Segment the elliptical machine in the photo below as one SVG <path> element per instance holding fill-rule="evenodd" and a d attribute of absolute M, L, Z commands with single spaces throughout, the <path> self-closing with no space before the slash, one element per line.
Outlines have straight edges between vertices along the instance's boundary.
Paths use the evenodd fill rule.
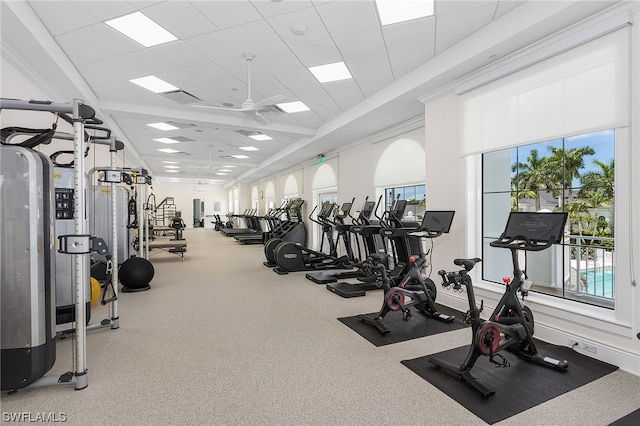
<path fill-rule="evenodd" d="M 510 367 L 510 362 L 498 352 L 506 349 L 529 361 L 560 371 L 568 369 L 568 362 L 539 354 L 533 341 L 534 321 L 532 311 L 518 300 L 517 292 L 521 292 L 523 301 L 529 289 L 525 284 L 525 270 L 519 264 L 518 251 L 541 251 L 561 241 L 568 213 L 539 213 L 511 212 L 505 230 L 497 240 L 490 243 L 492 247 L 511 249 L 514 275 L 513 279 L 505 278 L 505 292 L 487 321 L 481 319 L 480 314 L 483 309 L 483 303 L 478 307 L 475 300 L 472 280 L 468 273 L 481 259 L 477 258 L 465 259 L 455 259 L 453 263 L 465 269 L 451 272 L 439 271 L 443 281 L 442 286 L 462 292 L 462 286 L 466 286 L 469 308 L 465 316 L 465 322 L 472 325 L 472 342 L 466 358 L 459 367 L 436 357 L 429 358 L 429 362 L 435 365 L 437 370 L 444 369 L 451 373 L 458 379 L 467 383 L 479 392 L 485 399 L 495 394 L 494 390 L 487 387 L 470 371 L 480 356 L 488 356 L 490 361 L 498 367 Z"/>
<path fill-rule="evenodd" d="M 385 258 L 379 255 L 372 256 L 367 260 L 373 264 L 370 268 L 376 272 L 381 282 L 384 294 L 382 307 L 378 314 L 373 317 L 366 315 L 358 315 L 359 319 L 378 330 L 382 335 L 390 332 L 383 321 L 388 313 L 394 311 L 402 311 L 403 315 L 402 320 L 406 322 L 413 318 L 410 308 L 414 307 L 425 316 L 442 322 L 449 323 L 453 322 L 456 317 L 438 312 L 435 302 L 437 294 L 435 283 L 429 278 L 422 275 L 422 271 L 427 261 L 426 256 L 421 252 L 419 256 L 409 255 L 408 251 L 410 238 L 417 239 L 420 245 L 419 238 L 435 238 L 449 232 L 455 211 L 425 211 L 422 223 L 418 229 L 399 228 L 384 228 L 379 232 L 394 242 L 398 256 L 399 262 L 391 273 L 387 273 L 386 268 L 379 266 Z"/>
<path fill-rule="evenodd" d="M 272 270 L 281 275 L 297 271 L 313 271 L 331 269 L 352 269 L 352 258 L 348 255 L 338 256 L 337 251 L 337 246 L 340 240 L 338 236 L 337 242 L 333 238 L 333 230 L 336 225 L 344 225 L 344 220 L 351 208 L 351 203 L 344 203 L 334 216 L 334 221 L 329 219 L 335 207 L 333 203 L 326 203 L 322 208 L 316 219 L 312 217 L 315 207 L 309 217 L 310 220 L 321 225 L 323 232 L 319 251 L 312 250 L 304 247 L 301 244 L 292 242 L 282 242 L 275 248 L 274 255 L 277 266 Z M 322 252 L 325 236 L 329 246 L 329 254 Z M 348 237 L 343 239 L 348 246 Z M 349 247 L 348 253 L 352 255 Z"/>

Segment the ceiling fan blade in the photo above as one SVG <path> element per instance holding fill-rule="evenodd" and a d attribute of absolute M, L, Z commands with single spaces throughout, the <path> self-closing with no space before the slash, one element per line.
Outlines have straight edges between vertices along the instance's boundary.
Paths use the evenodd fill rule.
<path fill-rule="evenodd" d="M 285 98 L 281 95 L 275 95 L 270 97 L 269 97 L 255 103 L 253 108 L 258 109 L 270 106 L 275 104 Z"/>
<path fill-rule="evenodd" d="M 271 122 L 264 116 L 258 112 L 257 111 L 254 113 L 254 117 L 257 122 L 265 126 L 267 126 L 271 124 Z"/>

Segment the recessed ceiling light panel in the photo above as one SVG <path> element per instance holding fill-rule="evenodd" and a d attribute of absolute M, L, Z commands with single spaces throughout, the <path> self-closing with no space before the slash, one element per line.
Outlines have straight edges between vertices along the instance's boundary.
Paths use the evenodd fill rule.
<path fill-rule="evenodd" d="M 381 25 L 387 25 L 425 17 L 433 15 L 434 9 L 434 4 L 433 0 L 415 0 L 409 1 L 387 0 L 376 0 Z"/>
<path fill-rule="evenodd" d="M 179 90 L 177 87 L 155 76 L 151 75 L 145 77 L 129 80 L 131 82 L 155 93 L 163 93 L 171 91 Z"/>
<path fill-rule="evenodd" d="M 292 113 L 305 111 L 309 111 L 311 109 L 310 108 L 300 101 L 296 101 L 292 102 L 282 103 L 277 104 L 277 108 L 278 107 L 287 113 Z"/>
<path fill-rule="evenodd" d="M 239 154 L 241 155 L 231 155 L 232 158 L 239 159 L 247 159 L 251 157 L 245 155 Z"/>
<path fill-rule="evenodd" d="M 107 21 L 104 23 L 142 45 L 146 47 L 149 47 L 177 40 L 177 37 L 172 34 L 142 13 L 138 11 L 118 18 Z"/>
<path fill-rule="evenodd" d="M 162 122 L 157 122 L 159 123 L 153 123 L 147 124 L 147 126 L 155 128 L 159 130 L 166 131 L 175 130 L 179 129 L 179 128 L 170 124 Z"/>
<path fill-rule="evenodd" d="M 309 69 L 319 82 L 323 83 L 353 78 L 352 77 L 344 62 L 338 62 L 336 63 L 328 64 L 319 66 L 309 67 Z"/>
<path fill-rule="evenodd" d="M 245 151 L 257 151 L 260 149 L 252 146 L 242 146 L 238 148 Z"/>
<path fill-rule="evenodd" d="M 267 135 L 261 134 L 257 134 L 259 135 L 250 135 L 249 137 L 255 140 L 259 141 L 272 140 L 272 138 Z"/>
<path fill-rule="evenodd" d="M 157 138 L 152 140 L 167 144 L 171 144 L 180 143 L 179 141 L 169 138 Z"/>
<path fill-rule="evenodd" d="M 166 153 L 176 153 L 180 152 L 180 151 L 168 148 L 164 148 L 162 149 L 158 149 L 158 151 Z"/>

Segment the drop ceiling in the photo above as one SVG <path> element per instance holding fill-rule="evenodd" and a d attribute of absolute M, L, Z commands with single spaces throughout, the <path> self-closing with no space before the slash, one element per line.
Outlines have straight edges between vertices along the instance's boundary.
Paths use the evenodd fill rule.
<path fill-rule="evenodd" d="M 461 77 L 596 12 L 610 6 L 613 2 L 537 1 L 490 0 L 462 1 L 435 0 L 435 15 L 382 27 L 374 0 L 146 1 L 61 1 L 2 2 L 2 54 L 9 52 L 62 96 L 83 98 L 98 110 L 102 117 L 159 181 L 178 179 L 186 183 L 205 178 L 224 186 L 259 180 L 407 121 L 420 120 L 425 106 L 417 99 Z M 153 74 L 209 105 L 240 107 L 247 97 L 247 66 L 244 54 L 256 55 L 251 62 L 251 96 L 254 102 L 275 95 L 283 95 L 282 102 L 303 101 L 311 110 L 288 114 L 272 107 L 264 113 L 271 123 L 265 126 L 242 113 L 200 108 L 132 84 L 129 80 Z M 104 21 L 139 11 L 179 38 L 172 42 L 146 48 L 107 26 Z M 354 78 L 323 84 L 318 82 L 307 68 L 343 60 Z M 146 125 L 159 122 L 176 123 L 178 130 L 162 131 Z M 246 135 L 253 132 L 269 135 L 273 140 L 255 141 Z M 169 173 L 165 161 L 178 161 L 178 173 Z M 156 138 L 177 138 L 184 141 L 174 144 L 157 143 Z M 180 151 L 174 155 L 157 151 L 163 147 Z M 240 149 L 249 146 L 260 149 L 251 152 Z M 231 157 L 239 154 L 249 156 L 244 160 Z"/>

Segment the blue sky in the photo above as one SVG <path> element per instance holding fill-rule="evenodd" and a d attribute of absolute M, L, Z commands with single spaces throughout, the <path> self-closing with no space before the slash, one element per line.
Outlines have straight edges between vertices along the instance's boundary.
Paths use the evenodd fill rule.
<path fill-rule="evenodd" d="M 599 167 L 593 163 L 593 159 L 598 159 L 606 163 L 614 159 L 614 132 L 612 129 L 588 134 L 564 138 L 566 150 L 587 146 L 596 150 L 594 155 L 585 156 L 584 161 L 585 167 L 581 170 L 581 174 L 590 171 L 598 171 Z M 562 139 L 559 139 L 551 141 L 539 143 L 511 149 L 511 164 L 517 161 L 516 155 L 519 155 L 519 162 L 526 163 L 532 149 L 537 149 L 539 157 L 542 157 L 550 155 L 549 147 L 562 147 Z M 574 180 L 573 185 L 574 187 L 579 185 L 579 180 Z"/>

